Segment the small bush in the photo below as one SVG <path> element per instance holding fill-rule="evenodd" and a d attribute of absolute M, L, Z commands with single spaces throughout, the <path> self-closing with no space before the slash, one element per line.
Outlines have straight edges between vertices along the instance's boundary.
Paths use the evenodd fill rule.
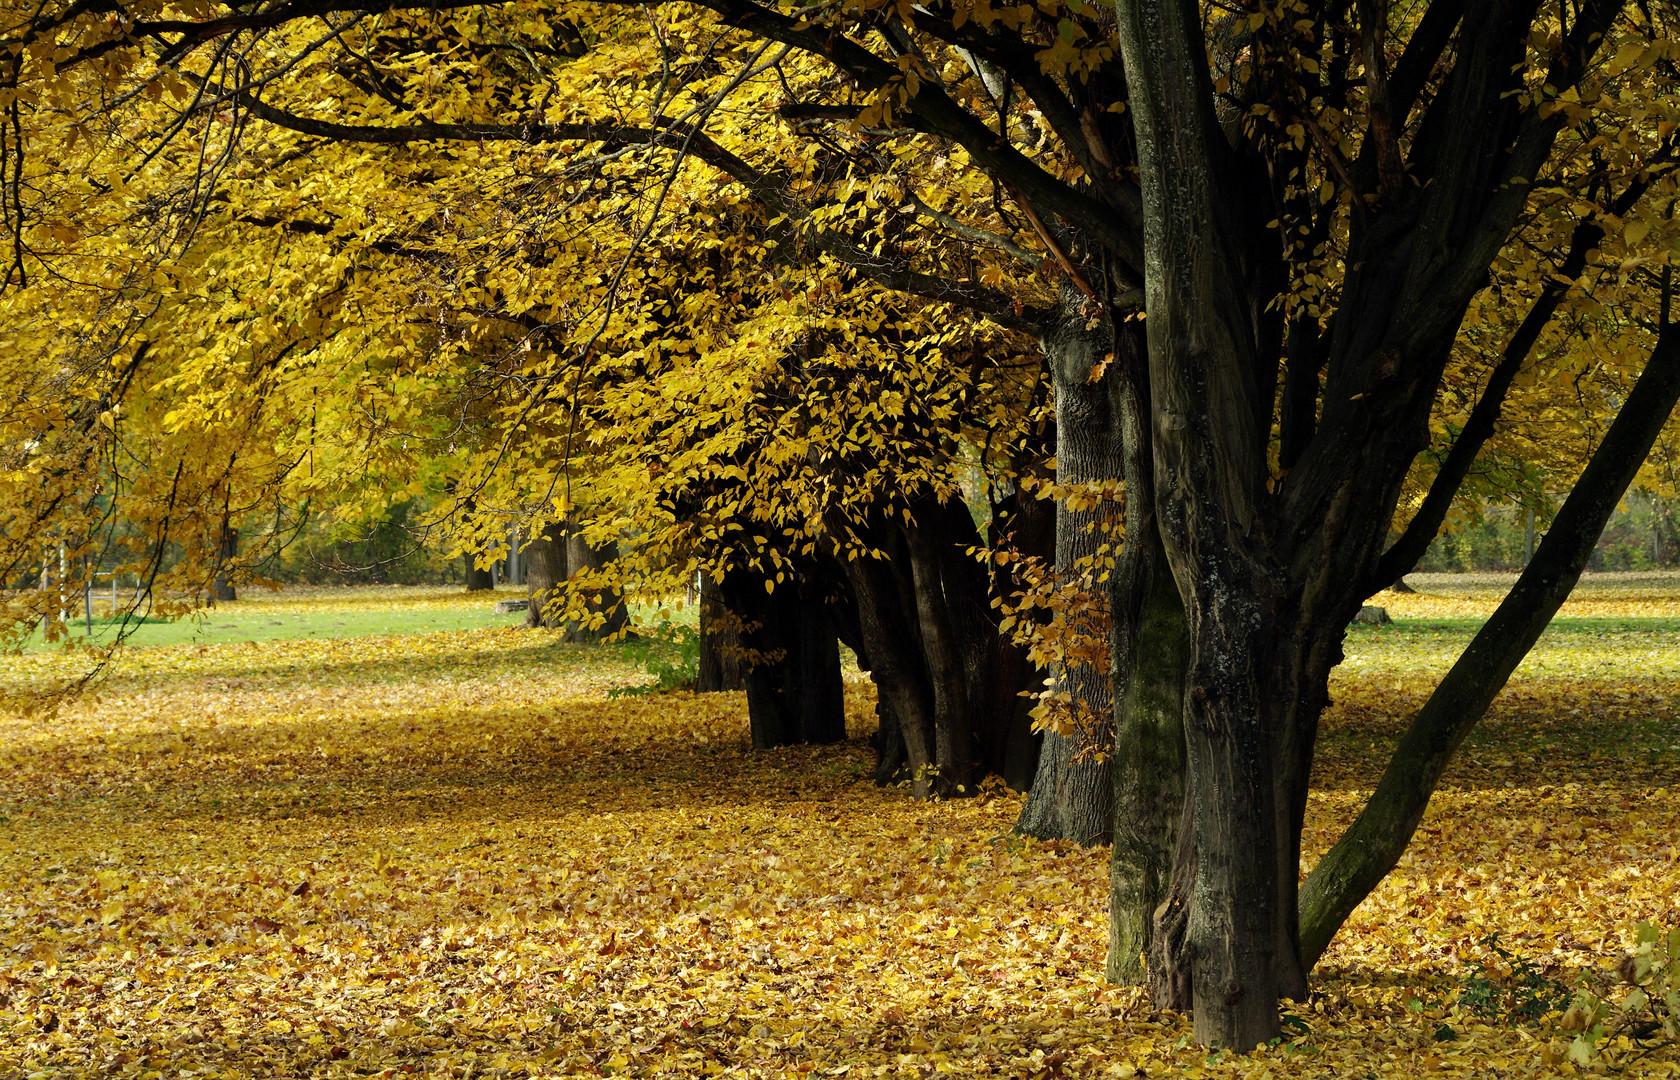
<path fill-rule="evenodd" d="M 1471 963 L 1472 970 L 1463 980 L 1457 1005 L 1484 1021 L 1511 1026 L 1535 1024 L 1549 1014 L 1563 1009 L 1570 999 L 1570 990 L 1566 985 L 1548 975 L 1540 965 L 1503 947 L 1497 932 L 1478 942 L 1488 955 Z"/>
<path fill-rule="evenodd" d="M 608 691 L 608 697 L 614 699 L 630 696 L 642 696 L 693 687 L 697 681 L 699 666 L 700 636 L 696 627 L 665 621 L 651 633 L 630 640 L 624 647 L 624 654 L 632 665 L 654 677 L 654 682 L 618 687 Z"/>

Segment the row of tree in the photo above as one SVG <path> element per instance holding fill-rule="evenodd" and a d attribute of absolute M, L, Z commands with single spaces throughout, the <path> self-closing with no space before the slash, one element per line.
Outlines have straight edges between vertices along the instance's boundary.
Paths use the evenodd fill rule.
<path fill-rule="evenodd" d="M 1248 1047 L 1278 1035 L 1278 998 L 1296 997 L 1339 924 L 1398 859 L 1451 755 L 1568 592 L 1617 502 L 1659 444 L 1643 483 L 1662 492 L 1672 451 L 1662 435 L 1680 389 L 1680 331 L 1671 322 L 1680 13 L 1661 3 L 1302 0 L 1205 7 L 1183 1 L 795 5 L 747 0 L 340 6 L 326 0 L 174 7 L 103 1 L 6 5 L 0 20 L 0 193 L 9 244 L 4 287 L 4 576 L 15 577 L 51 542 L 78 556 L 108 548 L 174 609 L 287 542 L 288 507 L 353 494 L 370 512 L 441 490 L 449 507 L 415 530 L 486 554 L 523 530 L 536 620 L 582 635 L 614 632 L 626 597 L 669 597 L 699 573 L 719 639 L 706 678 L 744 680 L 757 745 L 836 736 L 839 640 L 854 650 L 878 687 L 882 777 L 905 776 L 917 796 L 965 794 L 989 772 L 1032 787 L 1023 829 L 1112 844 L 1110 978 L 1148 981 L 1160 1005 L 1192 1009 L 1203 1042 Z M 1413 721 L 1362 817 L 1302 882 L 1301 834 L 1317 727 L 1347 622 L 1365 599 L 1415 566 L 1456 501 L 1524 491 L 1534 469 L 1572 488 L 1512 594 Z M 10 633 L 50 615 L 39 596 L 7 596 Z"/>

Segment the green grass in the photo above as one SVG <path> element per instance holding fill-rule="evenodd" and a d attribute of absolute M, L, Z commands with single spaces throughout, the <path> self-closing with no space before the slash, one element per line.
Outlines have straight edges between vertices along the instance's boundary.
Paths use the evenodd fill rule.
<path fill-rule="evenodd" d="M 1518 675 L 1531 677 L 1671 679 L 1680 677 L 1680 618 L 1581 617 L 1555 619 L 1516 670 Z M 1461 655 L 1481 626 L 1483 620 L 1430 617 L 1398 620 L 1388 626 L 1351 626 L 1345 646 L 1346 658 L 1339 669 L 1343 674 L 1378 673 L 1442 676 Z"/>
<path fill-rule="evenodd" d="M 138 647 L 241 643 L 310 638 L 353 638 L 388 635 L 397 636 L 518 625 L 524 621 L 525 613 L 496 614 L 496 601 L 526 596 L 523 587 L 468 594 L 459 588 L 386 587 L 382 588 L 292 588 L 275 592 L 248 589 L 239 601 L 224 602 L 189 617 L 168 621 L 152 617 L 128 622 L 127 645 Z M 95 596 L 92 641 L 99 646 L 114 642 L 121 623 L 108 619 L 109 603 Z M 85 619 L 72 618 L 68 628 L 73 635 L 87 636 Z M 38 630 L 24 644 L 25 651 L 38 651 L 42 644 Z"/>
<path fill-rule="evenodd" d="M 154 616 L 128 619 L 126 645 L 138 648 L 203 644 L 239 644 L 286 640 L 399 636 L 523 625 L 525 612 L 500 614 L 495 611 L 497 601 L 526 598 L 526 588 L 518 586 L 468 594 L 459 586 L 389 586 L 381 587 L 290 587 L 280 590 L 246 589 L 236 601 L 219 603 L 192 616 L 168 621 Z M 92 641 L 101 646 L 114 643 L 122 622 L 109 619 L 110 599 L 94 594 Z M 695 624 L 697 608 L 657 609 L 632 604 L 632 617 L 651 622 L 663 609 L 674 622 Z M 75 637 L 88 635 L 86 619 L 72 616 L 67 629 Z M 38 630 L 22 643 L 24 652 L 39 652 L 43 648 Z"/>
<path fill-rule="evenodd" d="M 1668 617 L 1637 618 L 1595 617 L 1556 617 L 1547 627 L 1545 635 L 1599 635 L 1609 633 L 1680 633 L 1680 618 Z M 1350 635 L 1368 635 L 1453 633 L 1472 636 L 1487 620 L 1475 618 L 1423 617 L 1419 618 L 1399 618 L 1387 625 L 1356 624 L 1350 627 Z"/>

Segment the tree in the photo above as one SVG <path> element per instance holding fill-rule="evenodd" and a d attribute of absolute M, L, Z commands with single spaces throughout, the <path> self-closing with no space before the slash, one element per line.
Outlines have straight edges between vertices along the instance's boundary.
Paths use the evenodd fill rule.
<path fill-rule="evenodd" d="M 1488 437 L 1467 423 L 1394 548 L 1389 534 L 1448 384 L 1455 343 L 1544 285 L 1556 217 L 1536 208 L 1568 204 L 1614 239 L 1619 281 L 1605 290 L 1619 355 L 1650 355 L 1612 458 L 1643 457 L 1662 422 L 1668 292 L 1655 278 L 1672 247 L 1671 224 L 1651 210 L 1672 192 L 1672 10 L 1592 0 L 1559 9 L 1433 1 L 1421 10 L 1299 0 L 1230 14 L 1176 0 L 1121 0 L 1113 14 L 1078 1 L 1023 7 L 863 4 L 808 12 L 741 0 L 702 0 L 653 32 L 638 61 L 630 19 L 603 3 L 583 40 L 646 95 L 629 111 L 584 91 L 597 67 L 578 66 L 536 4 L 501 9 L 499 32 L 530 37 L 545 61 L 483 65 L 484 80 L 425 79 L 395 62 L 416 39 L 481 42 L 484 22 L 425 9 L 391 19 L 360 52 L 340 43 L 362 17 L 314 3 L 220 12 L 186 23 L 138 5 L 106 24 L 73 7 L 19 13 L 9 83 L 85 101 L 83 80 L 136 78 L 192 101 L 181 115 L 257 117 L 307 138 L 371 145 L 476 142 L 692 156 L 718 170 L 781 231 L 767 241 L 897 290 L 980 312 L 1007 328 L 1046 332 L 1056 317 L 1041 288 L 1012 281 L 1011 259 L 1043 260 L 1085 297 L 1087 330 L 1116 341 L 1111 410 L 1069 410 L 1058 442 L 1105 447 L 1103 477 L 1125 477 L 1127 556 L 1110 576 L 1111 705 L 1119 733 L 1183 734 L 1188 787 L 1181 818 L 1168 788 L 1142 788 L 1160 754 L 1120 752 L 1115 804 L 1136 817 L 1116 855 L 1117 921 L 1139 928 L 1169 843 L 1173 888 L 1149 947 L 1158 1000 L 1193 1007 L 1200 1040 L 1245 1048 L 1277 1035 L 1277 997 L 1302 995 L 1320 924 L 1303 940 L 1298 884 L 1301 830 L 1316 727 L 1348 618 L 1434 530 L 1463 480 L 1451 453 L 1473 460 Z M 940 644 L 915 680 L 880 685 L 915 742 L 961 742 L 960 667 Z M 924 632 L 950 622 L 943 563 L 961 524 L 932 505 L 892 504 L 915 521 L 939 521 L 944 539 L 902 535 L 912 582 L 942 582 L 915 593 Z M 463 295 L 520 296 L 551 269 L 528 256 L 456 281 Z M 812 152 L 788 154 L 785 130 L 766 134 L 733 109 L 763 96 L 772 69 L 787 79 L 782 115 Z M 1314 912 L 1348 911 L 1371 875 L 1361 871 L 1313 893 Z M 65 225 L 34 206 L 34 224 L 13 228 L 15 285 L 30 265 L 29 238 Z M 317 53 L 338 58 L 342 91 L 325 96 L 297 65 Z M 560 246 L 557 261 L 612 298 L 625 274 L 590 276 L 583 248 Z M 878 561 L 846 560 L 853 591 L 891 596 Z M 464 191 L 457 206 L 480 206 L 468 245 L 495 245 L 497 214 Z M 237 44 L 264 36 L 260 72 L 222 64 Z M 1503 660 L 1472 664 L 1473 704 L 1501 682 Z M 1557 594 L 1550 588 L 1519 593 L 1523 626 Z M 312 40 L 294 20 L 319 15 L 351 20 Z M 1481 390 L 1495 420 L 1509 388 L 1499 376 Z M 713 34 L 728 45 L 693 61 L 689 43 Z M 942 240 L 916 244 L 909 224 L 937 222 Z M 1132 363 L 1124 336 L 1142 313 L 1143 344 Z M 1386 843 L 1404 842 L 1404 815 L 1386 814 Z M 1156 586 L 1169 568 L 1185 618 Z M 853 182 L 843 190 L 821 168 L 838 161 Z M 1639 184 L 1647 187 L 1620 211 L 1610 198 Z M 564 117 L 547 112 L 555 87 L 570 108 Z M 661 200 L 675 179 L 637 188 Z M 1567 579 L 1571 557 L 1543 560 Z M 1181 712 L 1162 708 L 1182 681 Z M 630 253 L 649 235 L 638 218 Z"/>

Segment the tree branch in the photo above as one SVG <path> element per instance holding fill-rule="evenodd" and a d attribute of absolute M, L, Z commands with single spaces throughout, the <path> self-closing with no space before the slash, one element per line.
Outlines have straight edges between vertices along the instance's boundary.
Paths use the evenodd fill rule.
<path fill-rule="evenodd" d="M 1495 432 L 1504 401 L 1515 378 L 1574 281 L 1580 277 L 1589 258 L 1603 239 L 1604 231 L 1596 216 L 1579 221 L 1572 233 L 1570 249 L 1554 274 L 1547 278 L 1538 297 L 1507 344 L 1466 424 L 1442 463 L 1421 506 L 1399 538 L 1383 553 L 1366 585 L 1367 594 L 1387 587 L 1413 568 L 1438 533 L 1455 498 L 1483 446 Z M 1627 214 L 1649 188 L 1656 177 L 1648 174 L 1637 176 L 1606 210 L 1614 218 Z"/>
<path fill-rule="evenodd" d="M 904 107 L 920 121 L 919 129 L 962 145 L 974 164 L 988 174 L 1017 188 L 1041 210 L 1058 215 L 1107 247 L 1141 280 L 1141 206 L 1110 208 L 1049 174 L 936 87 L 924 82 L 917 93 L 909 97 Z M 794 19 L 745 0 L 695 0 L 716 13 L 727 24 L 825 58 L 855 79 L 864 90 L 878 90 L 900 76 L 898 69 L 840 33 L 804 25 Z"/>
<path fill-rule="evenodd" d="M 1572 590 L 1587 563 L 1600 533 L 1639 469 L 1680 398 L 1680 324 L 1664 325 L 1647 365 L 1523 574 L 1413 720 L 1361 815 L 1310 873 L 1300 893 L 1300 948 L 1303 967 L 1309 969 L 1323 953 L 1342 922 L 1397 863 L 1416 828 L 1448 763 Z"/>
<path fill-rule="evenodd" d="M 689 153 L 738 181 L 762 207 L 795 221 L 808 220 L 810 210 L 784 192 L 778 183 L 698 130 L 671 128 L 632 128 L 610 123 L 578 123 L 511 125 L 417 123 L 390 127 L 349 125 L 300 117 L 240 93 L 230 95 L 259 119 L 298 132 L 339 141 L 391 145 L 432 141 L 498 141 L 537 145 L 558 142 L 592 142 L 607 150 L 647 145 Z M 917 272 L 905 264 L 870 252 L 835 231 L 817 228 L 802 233 L 805 242 L 885 287 L 973 310 L 1009 328 L 1037 333 L 1050 314 L 983 286 Z"/>

